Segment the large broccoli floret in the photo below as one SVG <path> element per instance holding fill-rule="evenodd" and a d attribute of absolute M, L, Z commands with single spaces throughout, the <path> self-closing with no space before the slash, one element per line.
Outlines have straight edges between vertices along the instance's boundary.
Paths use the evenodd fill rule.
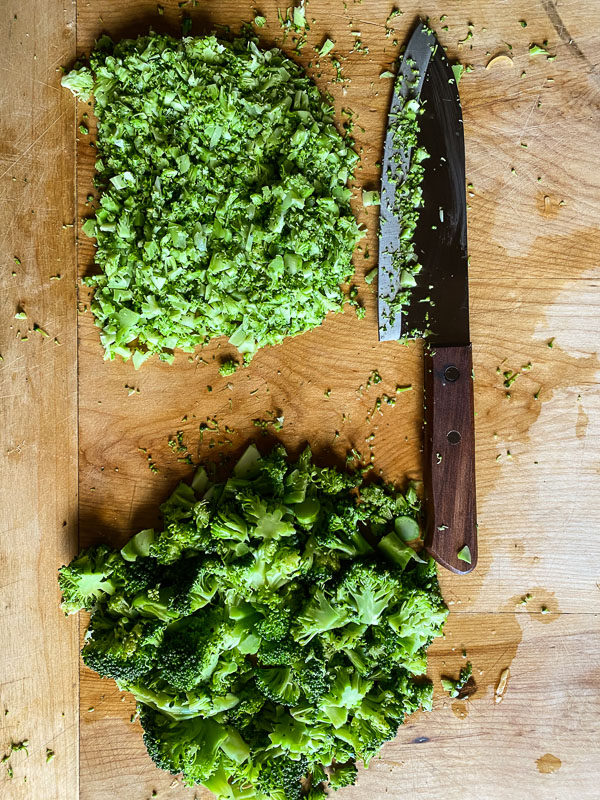
<path fill-rule="evenodd" d="M 301 780 L 305 777 L 308 767 L 308 761 L 305 756 L 293 761 L 290 757 L 280 757 L 276 759 L 268 759 L 261 764 L 257 782 L 258 789 L 273 800 L 302 800 L 302 787 Z"/>
<path fill-rule="evenodd" d="M 329 774 L 329 783 L 331 788 L 335 790 L 348 786 L 355 785 L 357 774 L 357 768 L 355 762 L 351 761 L 345 764 L 335 764 L 331 766 Z"/>
<path fill-rule="evenodd" d="M 62 600 L 61 607 L 66 614 L 72 614 L 84 609 L 89 611 L 93 610 L 99 601 L 104 600 L 115 592 L 117 587 L 117 582 L 113 577 L 114 570 L 120 559 L 116 551 L 105 545 L 98 545 L 83 550 L 68 566 L 61 567 L 59 571 L 59 584 L 62 594 Z"/>
<path fill-rule="evenodd" d="M 351 619 L 349 612 L 346 608 L 334 606 L 322 590 L 317 589 L 312 597 L 303 608 L 293 627 L 293 635 L 301 644 L 306 645 L 317 635 L 329 630 L 342 627 Z"/>
<path fill-rule="evenodd" d="M 354 618 L 358 623 L 372 626 L 377 625 L 381 616 L 386 609 L 400 600 L 402 589 L 401 579 L 375 563 L 355 562 L 344 574 L 337 587 L 336 599 L 338 603 L 348 606 Z"/>
<path fill-rule="evenodd" d="M 191 690 L 200 683 L 208 681 L 216 668 L 221 654 L 237 646 L 240 640 L 240 634 L 236 633 L 234 624 L 226 620 L 221 610 L 217 608 L 198 612 L 194 615 L 168 627 L 157 656 L 157 668 L 161 676 L 174 687 L 184 691 Z"/>
<path fill-rule="evenodd" d="M 199 716 L 184 720 L 172 720 L 160 713 L 142 705 L 140 709 L 140 721 L 144 730 L 144 742 L 151 758 L 159 767 L 174 774 L 182 773 L 186 784 L 206 783 L 224 761 L 232 763 L 242 763 L 250 755 L 247 746 L 237 732 L 211 719 L 203 719 Z"/>
<path fill-rule="evenodd" d="M 157 649 L 164 633 L 164 623 L 138 620 L 116 620 L 105 616 L 100 612 L 96 612 L 92 617 L 82 652 L 82 657 L 85 664 L 103 677 L 108 677 L 123 681 L 134 681 L 149 672 L 156 660 Z"/>

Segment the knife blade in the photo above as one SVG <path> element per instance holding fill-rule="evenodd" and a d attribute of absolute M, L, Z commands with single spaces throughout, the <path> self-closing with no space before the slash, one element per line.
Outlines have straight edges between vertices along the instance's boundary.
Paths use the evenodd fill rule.
<path fill-rule="evenodd" d="M 420 23 L 410 39 L 414 53 L 416 36 L 429 47 L 431 53 L 416 96 L 423 110 L 419 118 L 418 146 L 427 151 L 422 182 L 422 203 L 412 241 L 420 267 L 403 322 L 405 330 L 426 333 L 428 346 L 425 357 L 424 481 L 428 523 L 425 538 L 426 549 L 440 563 L 455 573 L 466 574 L 475 567 L 478 557 L 475 489 L 474 412 L 471 345 L 469 335 L 467 230 L 465 184 L 465 158 L 462 113 L 456 80 L 443 50 L 432 33 Z M 392 143 L 397 142 L 390 154 L 390 169 L 394 174 L 394 164 L 406 176 L 410 158 L 409 148 L 398 146 L 398 137 L 392 134 Z M 381 237 L 389 220 L 383 210 Z M 382 336 L 380 316 L 380 339 L 388 337 L 389 325 Z M 392 260 L 392 272 L 402 266 Z M 380 291 L 389 292 L 389 286 L 384 282 Z M 405 81 L 405 73 L 401 68 L 399 82 Z M 413 60 L 408 47 L 405 56 Z M 396 325 L 393 332 L 400 334 L 400 327 Z"/>
<path fill-rule="evenodd" d="M 401 136 L 397 136 L 403 109 L 411 100 L 418 100 L 436 40 L 427 27 L 419 24 L 413 33 L 407 45 L 396 81 L 389 113 L 385 143 L 380 198 L 380 221 L 378 287 L 379 341 L 399 339 L 401 334 L 401 308 L 396 301 L 402 290 L 402 266 L 398 260 L 403 228 L 402 219 L 398 212 L 398 189 L 406 181 L 409 171 L 412 148 L 405 146 Z"/>

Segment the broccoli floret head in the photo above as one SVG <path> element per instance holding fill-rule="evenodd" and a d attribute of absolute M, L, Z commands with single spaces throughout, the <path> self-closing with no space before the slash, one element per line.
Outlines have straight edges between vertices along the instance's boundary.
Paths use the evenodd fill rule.
<path fill-rule="evenodd" d="M 350 761 L 344 764 L 333 764 L 330 769 L 329 776 L 329 784 L 332 789 L 337 790 L 344 787 L 354 785 L 356 781 L 357 773 L 357 768 L 354 761 Z"/>
<path fill-rule="evenodd" d="M 165 623 L 142 620 L 116 620 L 105 616 L 100 612 L 96 612 L 92 617 L 82 652 L 82 657 L 85 664 L 103 677 L 108 677 L 127 682 L 134 681 L 149 672 L 156 660 L 157 649 L 164 633 Z"/>
<path fill-rule="evenodd" d="M 375 563 L 355 562 L 345 573 L 338 584 L 336 598 L 339 604 L 347 606 L 355 622 L 371 626 L 377 625 L 382 614 L 391 605 L 397 604 L 402 596 L 402 584 L 401 579 Z"/>
<path fill-rule="evenodd" d="M 115 565 L 120 559 L 118 552 L 105 545 L 98 545 L 83 550 L 68 566 L 61 567 L 59 571 L 59 584 L 62 594 L 62 600 L 61 607 L 66 614 L 72 614 L 82 610 L 92 611 L 100 600 L 104 600 L 115 592 L 117 584 L 113 576 Z"/>
<path fill-rule="evenodd" d="M 205 782 L 218 768 L 222 755 L 221 746 L 227 738 L 227 731 L 224 726 L 211 719 L 194 718 L 182 720 L 173 720 L 144 705 L 139 705 L 139 716 L 144 732 L 144 742 L 151 758 L 158 767 L 173 774 L 181 773 L 189 784 Z"/>
<path fill-rule="evenodd" d="M 306 776 L 308 769 L 308 761 L 306 757 L 300 757 L 297 761 L 287 757 L 280 757 L 276 759 L 267 759 L 261 764 L 257 782 L 258 789 L 269 797 L 275 797 L 279 800 L 302 800 L 302 787 L 301 780 Z"/>

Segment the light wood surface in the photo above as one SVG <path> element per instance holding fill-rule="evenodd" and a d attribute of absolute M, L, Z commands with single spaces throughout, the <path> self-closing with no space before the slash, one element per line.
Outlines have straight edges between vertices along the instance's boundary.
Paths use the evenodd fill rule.
<path fill-rule="evenodd" d="M 58 609 L 57 568 L 71 558 L 77 546 L 76 270 L 74 220 L 74 103 L 60 88 L 60 65 L 72 62 L 75 50 L 75 8 L 72 4 L 26 0 L 0 3 L 0 264 L 2 307 L 0 318 L 0 537 L 0 757 L 10 753 L 10 744 L 29 740 L 28 752 L 18 751 L 0 765 L 0 797 L 9 800 L 44 797 L 50 800 L 75 800 L 78 795 L 78 619 L 66 620 Z M 14 319 L 21 309 L 27 313 L 27 319 Z M 35 324 L 48 333 L 47 337 L 33 329 Z M 54 758 L 47 762 L 47 750 L 54 751 Z"/>
<path fill-rule="evenodd" d="M 376 0 L 345 4 L 313 0 L 307 9 L 312 31 L 300 61 L 316 61 L 312 46 L 331 36 L 340 55 L 349 53 L 357 29 L 370 54 L 353 54 L 342 64 L 347 84 L 332 84 L 333 68 L 323 59 L 317 84 L 335 94 L 337 112 L 345 105 L 357 112 L 356 147 L 365 149 L 356 185 L 375 188 L 391 82 L 378 76 L 392 65 L 417 13 L 429 14 L 450 55 L 475 67 L 460 83 L 465 122 L 471 265 L 471 323 L 475 377 L 478 512 L 480 548 L 478 569 L 464 578 L 442 572 L 443 589 L 451 610 L 446 639 L 432 647 L 430 672 L 436 683 L 436 711 L 414 717 L 345 797 L 499 800 L 596 797 L 598 780 L 599 642 L 598 636 L 600 543 L 597 536 L 600 409 L 598 400 L 600 276 L 600 172 L 597 167 L 600 76 L 597 70 L 600 21 L 592 3 L 563 5 L 480 2 L 405 4 L 394 35 L 385 37 L 385 22 L 393 4 Z M 330 319 L 319 329 L 258 354 L 249 368 L 228 379 L 218 377 L 218 360 L 231 349 L 226 342 L 215 343 L 202 354 L 207 363 L 179 354 L 173 366 L 149 362 L 137 373 L 127 364 L 101 362 L 97 333 L 88 314 L 80 315 L 80 486 L 81 538 L 84 545 L 100 537 L 116 543 L 153 520 L 157 501 L 191 471 L 168 448 L 168 438 L 181 429 L 193 457 L 212 460 L 222 451 L 236 455 L 250 438 L 262 441 L 252 419 L 282 412 L 286 420 L 278 437 L 294 453 L 308 440 L 323 458 L 341 461 L 352 444 L 368 453 L 364 438 L 374 431 L 376 464 L 390 480 L 421 476 L 422 347 L 377 342 L 375 295 L 359 278 L 373 268 L 376 245 L 377 209 L 362 210 L 360 202 L 355 205 L 369 232 L 356 259 L 358 282 L 368 316 L 360 322 L 351 310 Z M 144 752 L 138 724 L 130 724 L 131 702 L 85 669 L 82 673 L 81 800 L 109 800 L 123 784 L 132 796 L 147 797 L 154 788 L 162 798 L 209 796 L 183 787 L 154 769 Z M 166 3 L 163 17 L 152 2 L 78 4 L 78 52 L 88 52 L 101 30 L 120 37 L 155 29 L 177 32 L 181 13 L 176 3 Z M 250 2 L 203 2 L 183 10 L 193 18 L 193 34 L 252 18 Z M 450 701 L 440 689 L 439 673 L 459 674 L 463 644 L 474 666 L 478 692 L 467 702 Z M 87 143 L 79 143 L 79 215 L 84 216 L 94 161 Z M 371 417 L 376 398 L 399 384 L 413 384 L 413 391 L 398 395 L 398 403 Z M 261 34 L 267 44 L 282 38 L 273 2 L 258 5 L 268 22 Z M 528 56 L 529 43 L 546 41 L 556 60 Z M 511 672 L 503 702 L 494 703 L 494 688 L 506 666 Z M 514 67 L 485 69 L 492 56 L 512 51 Z M 214 416 L 222 426 L 219 435 L 199 437 L 198 425 Z M 81 241 L 80 274 L 90 269 L 94 248 Z M 385 379 L 378 387 L 357 391 L 375 367 Z M 503 371 L 521 372 L 506 396 Z M 459 48 L 470 23 L 474 38 Z M 526 607 L 517 604 L 528 591 L 533 596 Z M 147 453 L 161 472 L 150 473 Z"/>
<path fill-rule="evenodd" d="M 348 54 L 358 30 L 370 53 L 354 53 L 342 65 L 346 83 L 332 85 L 333 69 L 325 57 L 316 83 L 334 94 L 338 111 L 347 106 L 358 112 L 356 141 L 365 150 L 356 185 L 375 189 L 391 82 L 378 76 L 391 66 L 417 14 L 428 15 L 451 56 L 475 67 L 460 83 L 465 121 L 469 215 L 471 318 L 475 383 L 479 564 L 468 577 L 440 574 L 450 613 L 446 638 L 432 647 L 430 673 L 437 687 L 434 713 L 416 715 L 340 799 L 395 798 L 487 800 L 597 797 L 598 767 L 600 563 L 598 492 L 600 421 L 599 378 L 600 240 L 600 126 L 600 9 L 595 2 L 483 2 L 404 4 L 393 35 L 385 37 L 385 21 L 394 4 L 377 0 L 313 0 L 308 5 L 311 35 L 300 59 L 306 65 L 327 33 L 336 43 L 335 53 Z M 194 459 L 214 460 L 222 452 L 237 455 L 250 438 L 268 444 L 251 420 L 282 412 L 286 422 L 277 437 L 295 454 L 306 440 L 323 459 L 341 462 L 350 445 L 368 453 L 364 438 L 373 431 L 376 465 L 390 480 L 421 476 L 422 347 L 377 343 L 375 295 L 359 278 L 373 268 L 376 243 L 377 208 L 363 209 L 355 207 L 370 231 L 356 257 L 358 286 L 368 314 L 359 322 L 351 308 L 314 331 L 258 354 L 249 368 L 228 379 L 218 376 L 218 360 L 232 349 L 222 341 L 201 353 L 207 364 L 179 353 L 173 366 L 148 362 L 137 374 L 130 364 L 104 363 L 85 288 L 79 287 L 79 476 L 81 545 L 102 539 L 117 544 L 154 519 L 156 505 L 190 469 L 169 450 L 168 438 L 181 429 Z M 67 719 L 76 699 L 72 624 L 55 613 L 54 570 L 71 552 L 58 505 L 69 476 L 67 451 L 74 440 L 74 336 L 66 333 L 74 312 L 73 284 L 43 282 L 40 264 L 73 257 L 71 231 L 60 229 L 69 212 L 71 99 L 35 81 L 59 85 L 53 72 L 38 74 L 39 63 L 66 63 L 72 46 L 71 5 L 58 4 L 49 23 L 33 2 L 25 29 L 39 47 L 37 64 L 10 94 L 22 117 L 2 119 L 2 197 L 11 227 L 0 232 L 9 261 L 16 243 L 26 241 L 40 274 L 24 271 L 17 290 L 10 289 L 11 262 L 3 286 L 9 305 L 1 346 L 18 358 L 26 345 L 32 349 L 28 368 L 10 372 L 2 395 L 16 395 L 2 453 L 5 522 L 2 527 L 3 558 L 10 552 L 9 582 L 36 576 L 35 586 L 2 589 L 5 653 L 12 667 L 2 673 L 2 699 L 10 693 L 23 717 L 4 739 L 60 732 L 51 710 L 63 697 Z M 208 793 L 186 789 L 155 769 L 144 752 L 138 723 L 130 724 L 132 705 L 113 685 L 81 669 L 81 800 L 112 800 L 116 797 L 208 798 Z M 216 23 L 236 25 L 255 16 L 250 2 L 206 0 L 178 9 L 178 3 L 133 1 L 77 0 L 77 53 L 87 53 L 101 31 L 117 37 L 154 29 L 177 32 L 182 12 L 193 17 L 192 33 L 206 32 Z M 22 302 L 46 311 L 42 323 L 65 332 L 64 346 L 48 354 L 49 341 L 13 341 L 12 306 Z M 76 728 L 70 716 L 70 759 L 39 768 L 36 780 L 55 774 L 56 785 L 40 796 L 60 799 L 74 797 Z M 451 701 L 440 691 L 439 674 L 458 675 L 465 645 L 478 689 L 468 701 Z M 86 216 L 94 161 L 88 137 L 78 137 L 78 218 Z M 274 1 L 257 5 L 268 21 L 261 35 L 267 45 L 281 38 Z M 376 398 L 399 384 L 414 388 L 371 417 Z M 15 41 L 3 47 L 2 67 L 13 71 L 26 57 Z M 3 183 L 21 153 L 18 176 L 35 181 L 36 193 Z M 90 270 L 94 247 L 81 235 L 79 275 Z M 528 56 L 528 45 L 546 40 L 554 61 Z M 504 668 L 511 668 L 504 699 L 496 704 L 493 692 Z M 18 774 L 11 797 L 40 797 Z M 220 433 L 200 438 L 198 426 L 209 417 L 220 421 Z M 531 363 L 505 394 L 503 373 Z M 52 691 L 42 695 L 29 664 L 47 675 Z M 357 391 L 376 367 L 385 380 L 378 387 Z M 512 53 L 513 67 L 485 66 L 500 52 Z M 15 628 L 10 613 L 25 605 L 28 624 Z M 9 456 L 19 436 L 31 446 Z M 23 226 L 30 209 L 36 210 L 36 226 Z M 22 567 L 13 555 L 29 542 Z M 474 37 L 459 47 L 471 24 Z M 33 754 L 23 763 L 34 775 Z M 533 596 L 525 607 L 518 602 L 527 592 Z M 160 472 L 149 471 L 148 453 Z M 23 38 L 31 60 L 33 42 Z M 23 632 L 39 631 L 32 643 Z"/>

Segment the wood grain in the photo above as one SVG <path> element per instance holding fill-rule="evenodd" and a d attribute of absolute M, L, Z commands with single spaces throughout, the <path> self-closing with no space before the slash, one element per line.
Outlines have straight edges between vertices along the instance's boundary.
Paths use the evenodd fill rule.
<path fill-rule="evenodd" d="M 425 540 L 426 548 L 440 564 L 458 574 L 467 574 L 476 567 L 478 555 L 477 538 L 474 419 L 472 350 L 471 345 L 447 347 L 434 346 L 425 355 L 424 485 L 427 508 L 427 530 Z M 470 558 L 460 560 L 458 555 L 466 546 Z"/>
<path fill-rule="evenodd" d="M 431 673 L 436 683 L 436 711 L 413 718 L 354 788 L 340 792 L 340 798 L 384 797 L 545 800 L 556 796 L 595 799 L 600 772 L 597 759 L 599 563 L 600 396 L 598 392 L 600 281 L 599 69 L 600 11 L 592 0 L 566 4 L 543 0 L 529 4 L 472 0 L 404 4 L 389 37 L 384 26 L 393 4 L 382 0 L 313 0 L 309 3 L 310 39 L 299 58 L 323 89 L 333 93 L 339 120 L 342 106 L 357 111 L 355 137 L 363 159 L 357 175 L 356 211 L 369 230 L 356 256 L 357 284 L 368 314 L 362 322 L 351 311 L 329 318 L 321 328 L 258 354 L 249 368 L 228 379 L 218 376 L 218 363 L 231 349 L 226 342 L 215 342 L 196 357 L 178 355 L 173 366 L 148 362 L 137 374 L 129 364 L 102 362 L 97 330 L 85 309 L 88 294 L 80 288 L 79 343 L 81 544 L 102 539 L 116 544 L 155 519 L 155 507 L 190 470 L 168 447 L 168 438 L 180 429 L 195 460 L 233 459 L 251 438 L 269 446 L 274 437 L 263 437 L 252 420 L 282 413 L 286 421 L 277 436 L 294 455 L 308 440 L 321 460 L 342 464 L 350 445 L 371 456 L 365 438 L 372 433 L 376 468 L 392 481 L 422 477 L 422 345 L 377 344 L 375 293 L 361 279 L 375 265 L 377 208 L 361 209 L 359 187 L 376 188 L 391 83 L 378 75 L 391 67 L 417 14 L 428 15 L 450 56 L 474 67 L 459 83 L 465 122 L 469 214 L 470 290 L 475 391 L 479 564 L 468 577 L 441 572 L 444 594 L 451 609 L 447 638 L 431 649 Z M 138 725 L 128 722 L 133 706 L 108 682 L 81 670 L 81 800 L 108 800 L 121 794 L 144 800 L 155 787 L 162 798 L 209 797 L 185 788 L 155 770 L 144 752 Z M 254 18 L 253 4 L 244 0 L 207 0 L 180 8 L 177 2 L 138 0 L 78 0 L 77 53 L 87 53 L 101 31 L 117 37 L 155 30 L 177 33 L 183 13 L 192 17 L 192 34 Z M 464 643 L 473 662 L 478 691 L 468 703 L 448 701 L 436 681 L 443 668 L 457 675 Z M 329 34 L 342 56 L 353 48 L 357 30 L 370 53 L 352 53 L 342 64 L 347 80 L 339 84 L 328 58 L 317 68 L 314 48 Z M 86 216 L 95 156 L 86 136 L 78 144 L 78 217 Z M 260 36 L 265 44 L 282 43 L 274 1 L 258 6 L 268 21 Z M 495 704 L 492 689 L 506 665 L 512 669 L 505 701 Z M 78 274 L 90 271 L 94 247 L 82 236 Z M 528 56 L 529 43 L 547 40 L 555 60 Z M 562 761 L 559 770 L 542 775 L 535 762 L 549 753 Z M 485 67 L 501 51 L 512 55 L 512 68 Z M 199 424 L 216 418 L 220 430 L 200 437 Z M 367 390 L 366 381 L 372 369 L 378 369 L 384 382 Z M 397 402 L 377 410 L 376 399 L 386 394 Z M 504 371 L 519 373 L 509 390 L 504 385 Z M 408 384 L 413 390 L 395 396 L 395 386 Z M 161 471 L 150 473 L 148 455 Z"/>
<path fill-rule="evenodd" d="M 57 569 L 75 554 L 77 543 L 76 263 L 74 245 L 74 103 L 60 88 L 60 65 L 70 63 L 75 53 L 75 8 L 71 3 L 25 0 L 0 4 L 0 262 L 3 312 L 0 318 L 0 548 L 0 754 L 10 753 L 10 743 L 29 739 L 29 752 L 17 751 L 0 766 L 0 796 L 9 800 L 44 797 L 50 800 L 75 800 L 78 795 L 78 619 L 66 620 L 58 607 Z M 27 319 L 14 319 L 20 309 L 26 311 Z M 47 750 L 54 751 L 54 759 L 47 763 Z M 34 324 L 43 329 L 48 336 L 34 330 Z"/>

